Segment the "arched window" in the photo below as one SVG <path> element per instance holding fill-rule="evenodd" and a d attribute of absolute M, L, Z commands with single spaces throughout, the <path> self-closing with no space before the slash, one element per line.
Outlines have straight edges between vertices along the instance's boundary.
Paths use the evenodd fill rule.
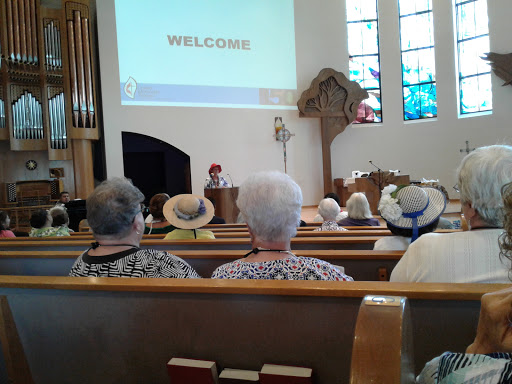
<path fill-rule="evenodd" d="M 358 115 L 354 123 L 370 123 L 382 121 L 380 71 L 378 21 L 377 0 L 346 0 L 347 18 L 348 46 L 350 60 L 349 65 L 349 76 L 350 80 L 358 82 L 363 89 L 366 89 L 370 97 L 361 103 L 358 110 Z"/>
<path fill-rule="evenodd" d="M 487 4 L 486 0 L 455 0 L 456 37 L 457 43 L 457 52 L 459 103 L 459 112 L 461 115 L 471 113 L 492 110 L 492 95 L 490 67 L 481 57 L 490 51 L 489 44 L 489 35 L 487 9 Z"/>
<path fill-rule="evenodd" d="M 437 117 L 437 110 L 435 67 L 434 36 L 432 8 L 432 0 L 399 0 L 400 37 L 402 68 L 402 79 L 404 114 L 404 120 L 410 120 Z"/>

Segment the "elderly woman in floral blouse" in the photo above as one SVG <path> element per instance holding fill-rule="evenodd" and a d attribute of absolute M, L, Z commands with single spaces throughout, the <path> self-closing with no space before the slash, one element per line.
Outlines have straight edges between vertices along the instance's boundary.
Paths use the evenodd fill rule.
<path fill-rule="evenodd" d="M 324 220 L 320 228 L 315 229 L 315 231 L 346 231 L 346 229 L 338 225 L 336 221 L 337 216 L 340 212 L 340 208 L 338 204 L 334 199 L 330 198 L 324 198 L 320 203 L 318 207 L 318 213 L 322 216 Z"/>
<path fill-rule="evenodd" d="M 240 187 L 237 204 L 248 228 L 253 248 L 244 258 L 221 266 L 214 271 L 212 278 L 267 279 L 302 280 L 323 280 L 352 281 L 352 278 L 344 274 L 334 266 L 324 261 L 315 258 L 301 257 L 296 256 L 290 251 L 291 239 L 296 233 L 296 226 L 300 219 L 302 200 L 302 193 L 300 188 L 288 175 L 275 171 L 268 171 L 251 175 Z"/>

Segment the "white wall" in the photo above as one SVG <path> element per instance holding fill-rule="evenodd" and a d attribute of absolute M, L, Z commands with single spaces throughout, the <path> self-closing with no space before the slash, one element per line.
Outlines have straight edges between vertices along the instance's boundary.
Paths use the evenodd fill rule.
<path fill-rule="evenodd" d="M 202 194 L 203 184 L 210 162 L 222 163 L 225 174 L 229 172 L 238 186 L 249 173 L 259 170 L 274 169 L 284 170 L 281 144 L 272 138 L 274 116 L 282 116 L 287 128 L 296 135 L 288 144 L 288 173 L 302 186 L 305 206 L 316 204 L 323 195 L 320 125 L 318 119 L 298 119 L 298 111 L 273 111 L 242 109 L 230 109 L 121 106 L 120 100 L 113 0 L 97 1 L 98 28 L 107 171 L 109 177 L 123 175 L 121 132 L 128 131 L 154 136 L 180 149 L 190 156 L 193 192 Z M 508 112 L 512 109 L 512 86 L 501 87 L 501 80 L 493 76 L 493 114 L 459 119 L 457 115 L 456 82 L 451 1 L 434 0 L 438 107 L 438 119 L 418 122 L 403 122 L 397 7 L 395 0 L 380 0 L 380 13 L 382 97 L 384 122 L 380 124 L 349 127 L 335 139 L 332 145 L 333 177 L 348 177 L 353 169 L 371 170 L 368 160 L 372 160 L 384 169 L 398 169 L 414 178 L 438 178 L 448 188 L 454 184 L 454 171 L 463 156 L 459 151 L 468 139 L 472 147 L 512 141 Z M 298 89 L 304 91 L 322 68 L 331 67 L 348 74 L 348 61 L 344 1 L 330 0 L 315 1 L 295 0 Z M 512 52 L 512 26 L 512 3 L 508 0 L 489 0 L 491 50 L 500 53 Z M 450 191 L 452 199 L 458 196 Z"/>

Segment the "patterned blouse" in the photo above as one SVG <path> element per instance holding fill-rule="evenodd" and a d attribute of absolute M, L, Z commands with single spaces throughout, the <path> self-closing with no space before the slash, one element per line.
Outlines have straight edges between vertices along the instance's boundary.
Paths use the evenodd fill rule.
<path fill-rule="evenodd" d="M 325 261 L 314 258 L 304 257 L 299 257 L 292 254 L 284 259 L 261 262 L 248 262 L 241 259 L 223 265 L 217 268 L 212 274 L 212 278 L 223 279 L 259 279 L 292 280 L 319 280 L 342 281 L 353 281 L 352 277 L 348 276 L 343 273 L 333 265 Z"/>
<path fill-rule="evenodd" d="M 58 227 L 52 227 L 36 228 L 32 228 L 29 234 L 29 237 L 53 237 L 70 236 L 70 229 L 64 226 L 60 226 Z"/>
<path fill-rule="evenodd" d="M 422 371 L 415 381 L 419 384 L 507 384 L 512 383 L 512 355 L 508 353 L 493 353 L 484 355 L 478 354 L 469 354 L 445 352 L 444 354 L 427 363 Z"/>
<path fill-rule="evenodd" d="M 219 175 L 218 178 L 218 184 L 210 177 L 207 178 L 205 182 L 204 188 L 206 189 L 210 189 L 224 187 L 230 187 L 230 185 L 223 177 Z"/>
<path fill-rule="evenodd" d="M 347 231 L 347 229 L 339 226 L 336 221 L 324 221 L 322 224 L 322 226 L 314 230 L 315 231 Z"/>
<path fill-rule="evenodd" d="M 77 258 L 68 276 L 95 277 L 129 277 L 152 278 L 200 278 L 196 271 L 182 259 L 167 252 L 149 249 L 134 248 L 109 255 L 101 256 L 89 256 L 89 249 Z"/>

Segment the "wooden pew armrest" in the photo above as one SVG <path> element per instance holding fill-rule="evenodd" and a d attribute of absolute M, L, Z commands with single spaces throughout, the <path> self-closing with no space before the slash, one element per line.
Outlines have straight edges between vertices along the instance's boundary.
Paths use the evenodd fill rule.
<path fill-rule="evenodd" d="M 414 364 L 412 338 L 412 329 L 409 305 L 406 297 L 390 296 L 367 295 L 362 301 L 357 318 L 352 353 L 350 379 L 351 384 L 381 383 L 379 384 L 414 383 Z"/>

